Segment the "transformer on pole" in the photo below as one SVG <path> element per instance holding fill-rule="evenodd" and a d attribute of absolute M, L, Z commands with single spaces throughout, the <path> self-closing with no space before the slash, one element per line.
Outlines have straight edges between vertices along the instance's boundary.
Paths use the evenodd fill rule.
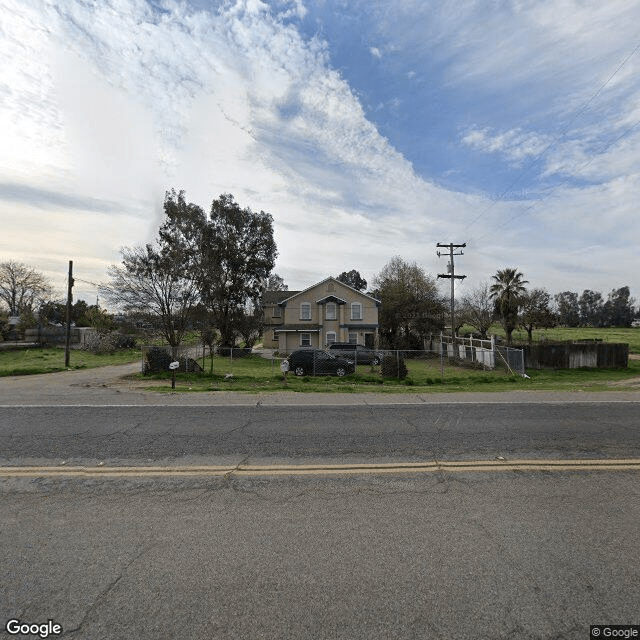
<path fill-rule="evenodd" d="M 451 330 L 452 339 L 455 335 L 455 309 L 454 286 L 455 279 L 464 279 L 467 275 L 455 275 L 454 259 L 454 255 L 463 255 L 462 250 L 458 253 L 454 253 L 455 248 L 465 248 L 467 243 L 459 244 L 448 243 L 450 244 L 437 243 L 437 247 L 448 248 L 448 253 L 450 260 L 447 266 L 447 274 L 437 274 L 437 278 L 446 278 L 451 280 L 451 293 L 450 308 Z M 438 258 L 442 255 L 447 255 L 443 252 L 437 251 Z"/>

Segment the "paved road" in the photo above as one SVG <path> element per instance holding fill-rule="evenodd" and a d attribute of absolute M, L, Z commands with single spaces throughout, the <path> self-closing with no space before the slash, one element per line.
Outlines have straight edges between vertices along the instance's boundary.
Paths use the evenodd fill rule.
<path fill-rule="evenodd" d="M 515 458 L 640 458 L 640 403 L 558 403 L 448 404 L 415 404 L 339 407 L 313 406 L 236 406 L 228 407 L 116 406 L 0 407 L 0 450 L 4 464 L 98 464 L 149 464 L 165 461 L 182 464 L 223 464 L 249 461 L 253 463 L 298 462 L 364 462 L 474 459 Z"/>
<path fill-rule="evenodd" d="M 438 473 L 298 477 L 168 476 L 0 478 L 0 626 L 14 616 L 25 622 L 53 621 L 63 627 L 60 637 L 78 639 L 236 639 L 415 638 L 487 640 L 588 639 L 590 623 L 639 624 L 640 547 L 637 542 L 640 496 L 637 471 L 452 473 L 443 468 Z M 635 394 L 512 394 L 413 396 L 234 396 L 208 395 L 158 397 L 113 381 L 119 370 L 63 373 L 55 377 L 0 380 L 0 444 L 3 465 L 82 464 L 99 470 L 102 465 L 210 464 L 216 462 L 332 462 L 520 458 L 604 459 L 640 456 L 640 398 Z"/>
<path fill-rule="evenodd" d="M 638 591 L 640 567 L 637 527 L 640 516 L 638 473 L 483 474 L 333 478 L 246 478 L 11 481 L 5 484 L 0 509 L 0 622 L 15 617 L 32 623 L 52 619 L 63 626 L 64 638 L 91 640 L 316 639 L 534 640 L 588 640 L 590 624 L 639 623 Z"/>

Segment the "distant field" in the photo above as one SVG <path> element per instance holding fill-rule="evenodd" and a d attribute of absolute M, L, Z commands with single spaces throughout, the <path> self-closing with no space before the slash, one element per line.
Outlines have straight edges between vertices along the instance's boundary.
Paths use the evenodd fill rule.
<path fill-rule="evenodd" d="M 533 331 L 533 340 L 536 342 L 544 340 L 561 341 L 586 339 L 591 340 L 601 338 L 603 342 L 616 343 L 629 343 L 631 353 L 640 354 L 640 328 L 600 328 L 582 327 L 574 328 L 559 327 L 555 328 Z M 512 333 L 514 342 L 527 342 L 528 338 L 527 332 L 523 330 L 517 330 Z M 489 333 L 505 337 L 505 333 L 500 325 L 496 324 L 491 327 Z M 471 327 L 463 327 L 462 332 L 472 332 Z"/>

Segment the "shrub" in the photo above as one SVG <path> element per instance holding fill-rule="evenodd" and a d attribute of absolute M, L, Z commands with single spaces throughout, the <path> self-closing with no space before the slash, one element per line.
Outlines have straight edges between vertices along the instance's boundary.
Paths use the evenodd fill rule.
<path fill-rule="evenodd" d="M 170 348 L 157 346 L 153 346 L 145 354 L 144 359 L 143 374 L 159 373 L 170 371 L 169 366 L 173 359 L 171 355 Z M 202 367 L 193 359 L 185 356 L 181 356 L 177 359 L 179 363 L 178 372 L 199 372 L 203 371 Z"/>
<path fill-rule="evenodd" d="M 96 332 L 89 332 L 85 337 L 81 349 L 96 354 L 112 353 L 119 349 L 131 349 L 136 347 L 136 341 L 135 336 L 122 334 L 117 331 L 104 333 Z"/>
<path fill-rule="evenodd" d="M 405 379 L 408 373 L 406 365 L 402 356 L 398 354 L 388 354 L 383 357 L 381 365 L 381 374 L 383 378 L 390 378 Z"/>
<path fill-rule="evenodd" d="M 173 361 L 169 350 L 162 347 L 151 347 L 145 354 L 143 372 L 145 374 L 169 371 L 169 364 Z"/>

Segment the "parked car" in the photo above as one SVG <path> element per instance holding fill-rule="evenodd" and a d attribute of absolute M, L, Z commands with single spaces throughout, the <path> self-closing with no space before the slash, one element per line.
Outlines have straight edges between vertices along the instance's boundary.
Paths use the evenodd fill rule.
<path fill-rule="evenodd" d="M 378 365 L 382 360 L 383 354 L 360 344 L 344 343 L 334 343 L 329 346 L 329 351 L 334 354 L 352 360 L 357 364 L 369 364 Z"/>
<path fill-rule="evenodd" d="M 355 372 L 355 366 L 354 362 L 319 349 L 300 349 L 291 353 L 286 360 L 288 363 L 289 370 L 298 376 L 309 375 L 331 375 L 344 376 Z"/>

